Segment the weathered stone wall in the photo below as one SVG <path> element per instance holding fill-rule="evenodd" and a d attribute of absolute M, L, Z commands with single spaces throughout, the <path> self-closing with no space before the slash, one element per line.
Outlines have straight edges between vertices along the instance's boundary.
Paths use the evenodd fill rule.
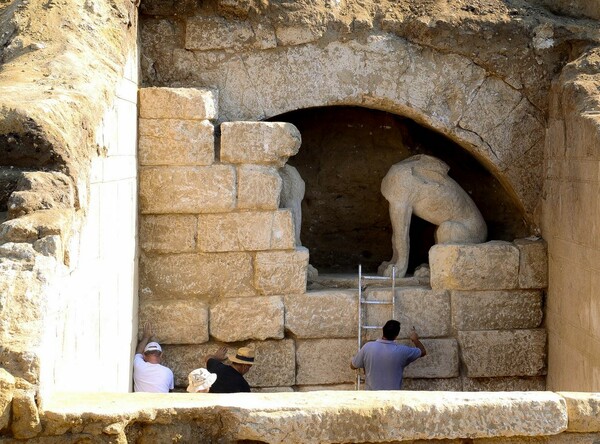
<path fill-rule="evenodd" d="M 595 23 L 567 20 L 549 14 L 547 10 L 524 3 L 517 6 L 494 0 L 474 5 L 445 2 L 319 2 L 299 1 L 295 3 L 210 1 L 197 5 L 193 1 L 176 4 L 147 0 L 142 3 L 141 39 L 143 56 L 143 83 L 148 86 L 203 86 L 220 90 L 219 121 L 262 120 L 290 111 L 320 106 L 347 105 L 375 108 L 408 117 L 447 136 L 468 150 L 495 175 L 522 209 L 528 222 L 537 225 L 543 172 L 542 167 L 547 92 L 552 78 L 581 42 L 597 39 Z M 508 50 L 518 46 L 522 51 Z"/>
<path fill-rule="evenodd" d="M 569 390 L 600 391 L 600 305 L 598 273 L 600 269 L 600 248 L 598 220 L 600 183 L 600 74 L 600 51 L 595 49 L 568 65 L 554 84 L 550 98 L 551 110 L 546 139 L 546 170 L 543 213 L 543 235 L 548 240 L 550 285 L 547 300 L 547 321 L 550 354 L 548 380 L 549 387 Z"/>
<path fill-rule="evenodd" d="M 594 444 L 600 437 L 600 401 L 598 394 L 537 392 L 520 393 L 426 393 L 389 391 L 385 392 L 330 392 L 315 393 L 239 394 L 156 394 L 142 393 L 134 395 L 112 394 L 60 394 L 47 400 L 40 418 L 42 429 L 37 442 L 50 443 L 73 442 L 103 442 L 136 443 L 176 442 L 229 443 L 244 442 L 287 443 L 372 443 L 381 442 L 433 444 L 443 442 L 462 444 L 518 444 L 537 443 L 560 444 Z M 2 444 L 15 444 L 20 441 L 0 438 Z"/>
<path fill-rule="evenodd" d="M 232 348 L 249 343 L 257 348 L 257 363 L 247 375 L 251 386 L 261 391 L 336 389 L 352 389 L 356 375 L 348 366 L 357 349 L 357 287 L 306 291 L 308 250 L 294 246 L 294 228 L 289 210 L 277 209 L 281 183 L 276 169 L 300 148 L 299 134 L 293 125 L 273 122 L 226 122 L 214 129 L 212 121 L 216 120 L 217 96 L 215 91 L 183 88 L 142 88 L 140 94 L 140 242 L 142 251 L 140 267 L 140 324 L 153 320 L 159 341 L 165 345 L 165 363 L 174 369 L 177 387 L 185 387 L 188 373 L 203 363 L 224 342 Z M 396 313 L 381 305 L 367 308 L 366 322 L 378 326 L 393 317 L 403 322 L 400 338 L 406 339 L 411 325 L 416 327 L 430 353 L 406 369 L 407 387 L 417 389 L 524 390 L 543 389 L 546 366 L 546 334 L 542 328 L 543 290 L 547 285 L 546 247 L 542 240 L 523 239 L 513 243 L 498 241 L 477 245 L 436 245 L 430 250 L 431 286 L 400 287 L 396 293 Z M 366 299 L 391 300 L 391 289 L 373 288 L 366 290 Z M 173 143 L 170 127 L 186 128 Z M 207 132 L 199 143 L 197 134 Z M 202 161 L 194 154 L 203 151 Z M 378 330 L 368 338 L 380 337 Z M 193 114 L 185 110 L 205 110 Z"/>
<path fill-rule="evenodd" d="M 3 374 L 0 386 L 0 433 L 26 439 L 40 431 L 38 408 L 41 395 L 56 389 L 128 391 L 130 383 L 130 360 L 136 311 L 136 155 L 138 57 L 136 48 L 137 12 L 131 1 L 107 2 L 73 0 L 57 3 L 11 1 L 0 4 L 0 183 L 0 362 Z"/>

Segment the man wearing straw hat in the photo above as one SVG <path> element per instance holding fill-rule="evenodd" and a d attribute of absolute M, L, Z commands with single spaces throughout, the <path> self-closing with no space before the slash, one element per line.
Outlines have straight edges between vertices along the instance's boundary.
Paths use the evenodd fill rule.
<path fill-rule="evenodd" d="M 227 347 L 221 347 L 215 354 L 208 357 L 206 367 L 211 373 L 214 373 L 218 376 L 215 382 L 210 388 L 210 393 L 227 393 L 250 392 L 250 386 L 243 377 L 250 369 L 254 362 L 254 350 L 247 347 L 243 347 L 238 349 L 235 355 L 229 356 L 230 365 L 227 365 L 222 362 L 227 358 Z"/>

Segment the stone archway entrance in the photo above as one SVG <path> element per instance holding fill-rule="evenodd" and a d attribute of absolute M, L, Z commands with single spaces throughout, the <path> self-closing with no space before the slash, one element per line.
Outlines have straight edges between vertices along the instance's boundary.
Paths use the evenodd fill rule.
<path fill-rule="evenodd" d="M 489 239 L 510 241 L 529 234 L 519 207 L 510 197 L 498 180 L 464 149 L 451 140 L 404 117 L 382 111 L 356 107 L 322 107 L 295 111 L 276 116 L 270 120 L 292 122 L 302 133 L 302 145 L 298 154 L 287 162 L 297 168 L 306 183 L 306 194 L 303 202 L 302 243 L 310 250 L 311 262 L 321 273 L 355 273 L 357 265 L 362 264 L 365 272 L 375 272 L 379 264 L 391 257 L 391 226 L 387 203 L 380 191 L 381 180 L 391 165 L 416 154 L 430 154 L 443 160 L 451 167 L 450 174 L 473 198 L 488 224 Z M 409 274 L 417 266 L 428 261 L 428 251 L 434 242 L 433 237 L 435 226 L 413 215 L 411 226 L 411 256 Z"/>

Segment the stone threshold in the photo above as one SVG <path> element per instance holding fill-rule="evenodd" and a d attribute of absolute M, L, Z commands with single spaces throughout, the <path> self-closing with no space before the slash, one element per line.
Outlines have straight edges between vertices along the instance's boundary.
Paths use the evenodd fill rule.
<path fill-rule="evenodd" d="M 519 436 L 550 436 L 566 431 L 571 421 L 587 424 L 587 429 L 570 431 L 600 432 L 599 412 L 600 394 L 561 394 L 550 392 L 436 392 L 390 391 L 384 392 L 321 391 L 304 393 L 189 394 L 185 393 L 159 394 L 57 393 L 44 397 L 40 412 L 44 435 L 55 435 L 85 433 L 103 435 L 123 435 L 129 427 L 191 425 L 202 430 L 203 436 L 225 441 L 252 440 L 271 443 L 290 442 L 317 443 L 348 442 L 379 442 L 424 439 L 485 438 Z"/>
<path fill-rule="evenodd" d="M 358 274 L 345 273 L 335 274 L 320 274 L 316 277 L 309 279 L 307 290 L 317 290 L 330 288 L 341 289 L 358 289 Z M 430 282 L 428 277 L 420 277 L 410 276 L 396 279 L 396 288 L 418 286 L 429 286 Z M 391 281 L 368 281 L 368 287 L 391 287 Z M 365 276 L 377 276 L 374 274 L 365 274 Z"/>

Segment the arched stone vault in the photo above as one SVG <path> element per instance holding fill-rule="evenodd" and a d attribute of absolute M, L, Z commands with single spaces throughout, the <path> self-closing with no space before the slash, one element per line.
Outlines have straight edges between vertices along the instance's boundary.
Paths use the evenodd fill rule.
<path fill-rule="evenodd" d="M 220 108 L 219 121 L 260 120 L 298 109 L 334 105 L 355 105 L 396 113 L 410 118 L 447 136 L 465 148 L 495 174 L 522 209 L 529 222 L 533 220 L 541 189 L 544 134 L 544 116 L 519 90 L 500 78 L 491 75 L 467 57 L 438 52 L 387 34 L 370 35 L 366 40 L 334 41 L 324 45 L 309 44 L 270 51 L 247 52 L 223 57 L 213 64 L 192 52 L 174 50 L 175 69 L 181 76 L 218 89 Z"/>

